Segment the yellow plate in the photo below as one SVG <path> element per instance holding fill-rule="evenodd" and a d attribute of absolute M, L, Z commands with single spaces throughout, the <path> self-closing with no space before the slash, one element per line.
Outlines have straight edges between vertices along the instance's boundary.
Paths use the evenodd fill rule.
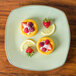
<path fill-rule="evenodd" d="M 47 37 L 43 37 L 39 39 L 37 43 L 37 48 L 38 52 L 44 55 L 46 55 L 52 53 L 52 51 L 53 51 L 55 46 L 54 43 L 54 42 L 51 38 Z M 47 38 L 50 42 L 53 48 L 52 50 L 45 52 L 41 51 L 40 48 L 39 44 L 41 41 L 45 41 Z"/>
<path fill-rule="evenodd" d="M 34 29 L 35 27 L 35 31 L 29 34 L 29 35 L 24 32 L 23 29 L 22 24 L 20 28 L 22 34 L 26 37 L 30 37 L 34 36 L 37 32 L 38 31 L 38 27 L 35 21 L 31 19 L 27 19 L 22 22 L 32 22 L 33 24 Z"/>

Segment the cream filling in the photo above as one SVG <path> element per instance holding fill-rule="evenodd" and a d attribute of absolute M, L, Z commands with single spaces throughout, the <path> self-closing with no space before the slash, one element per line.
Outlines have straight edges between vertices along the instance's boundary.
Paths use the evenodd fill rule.
<path fill-rule="evenodd" d="M 23 28 L 24 26 L 23 30 L 23 32 L 26 27 L 28 28 L 29 31 L 29 29 L 28 25 L 23 24 Z M 29 35 L 31 33 L 30 30 L 27 34 Z M 27 24 L 28 24 L 28 23 L 27 22 Z"/>

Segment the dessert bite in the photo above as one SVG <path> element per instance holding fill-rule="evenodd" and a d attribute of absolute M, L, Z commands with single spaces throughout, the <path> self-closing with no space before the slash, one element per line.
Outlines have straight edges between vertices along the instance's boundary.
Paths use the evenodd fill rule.
<path fill-rule="evenodd" d="M 52 53 L 54 49 L 54 42 L 51 38 L 47 37 L 43 37 L 39 39 L 37 43 L 37 48 L 38 52 L 44 55 L 46 55 Z"/>
<path fill-rule="evenodd" d="M 34 36 L 37 32 L 38 31 L 38 27 L 35 21 L 31 19 L 28 19 L 24 20 L 21 24 L 21 28 L 20 26 L 21 32 L 25 37 L 30 37 Z"/>

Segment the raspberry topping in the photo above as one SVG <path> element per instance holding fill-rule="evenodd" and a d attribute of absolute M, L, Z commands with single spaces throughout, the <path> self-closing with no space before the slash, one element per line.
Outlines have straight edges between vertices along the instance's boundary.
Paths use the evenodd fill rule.
<path fill-rule="evenodd" d="M 28 29 L 30 30 L 28 31 L 33 32 L 35 30 L 34 27 L 32 27 Z"/>
<path fill-rule="evenodd" d="M 32 22 L 28 22 L 28 27 L 30 27 L 30 29 L 33 25 L 33 23 Z"/>
<path fill-rule="evenodd" d="M 28 28 L 25 28 L 24 31 L 26 33 L 30 32 L 29 31 Z"/>
<path fill-rule="evenodd" d="M 44 52 L 47 50 L 44 46 L 42 49 L 43 53 Z"/>
<path fill-rule="evenodd" d="M 45 43 L 46 45 L 50 43 L 51 42 L 47 39 L 46 41 L 45 39 Z"/>
<path fill-rule="evenodd" d="M 40 42 L 39 45 L 41 47 L 43 47 L 44 46 L 44 42 Z"/>

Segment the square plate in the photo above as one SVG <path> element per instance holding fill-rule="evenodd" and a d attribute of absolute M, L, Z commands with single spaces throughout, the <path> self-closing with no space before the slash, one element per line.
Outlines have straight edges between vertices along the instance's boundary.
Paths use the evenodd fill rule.
<path fill-rule="evenodd" d="M 52 7 L 37 5 L 29 5 L 31 6 L 26 6 L 19 8 L 16 9 L 11 12 L 8 18 L 6 26 L 5 39 L 5 44 L 7 57 L 10 63 L 15 66 L 20 68 L 25 69 L 37 71 L 44 71 L 51 70 L 53 69 L 61 66 L 65 63 L 69 49 L 70 41 L 70 32 L 68 23 L 65 13 L 58 9 Z M 54 40 L 55 44 L 55 50 L 49 55 L 41 55 L 40 53 L 36 52 L 37 53 L 30 58 L 25 55 L 25 54 L 20 51 L 20 46 L 22 42 L 26 39 L 28 39 L 28 38 L 23 36 L 20 31 L 20 23 L 24 20 L 30 18 L 36 21 L 37 25 L 38 25 L 38 29 L 39 29 L 37 34 L 34 36 L 30 38 L 34 40 L 37 42 L 40 39 L 38 38 L 44 37 L 39 33 L 43 30 L 42 27 L 43 29 L 42 21 L 45 17 L 48 18 L 55 19 L 56 29 L 55 33 L 49 37 L 52 38 Z"/>

